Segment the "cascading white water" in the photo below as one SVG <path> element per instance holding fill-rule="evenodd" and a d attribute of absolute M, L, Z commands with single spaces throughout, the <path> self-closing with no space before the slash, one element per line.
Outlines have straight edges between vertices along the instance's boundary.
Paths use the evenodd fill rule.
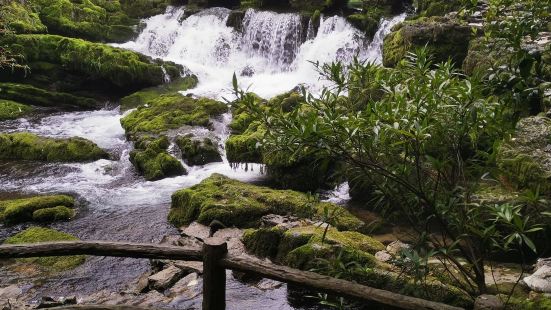
<path fill-rule="evenodd" d="M 312 25 L 304 26 L 298 14 L 281 14 L 250 9 L 245 13 L 242 33 L 226 25 L 230 10 L 221 8 L 214 8 L 206 10 L 180 21 L 184 17 L 185 8 L 169 8 L 166 13 L 145 20 L 146 26 L 144 30 L 136 40 L 118 46 L 138 51 L 151 56 L 173 61 L 184 65 L 199 77 L 199 87 L 189 91 L 196 95 L 220 98 L 230 96 L 232 75 L 236 72 L 241 88 L 248 88 L 262 97 L 269 98 L 289 90 L 300 84 L 305 85 L 314 92 L 324 86 L 311 62 L 325 63 L 335 61 L 350 62 L 355 55 L 364 60 L 380 62 L 382 39 L 393 26 L 404 19 L 405 15 L 382 21 L 381 26 L 371 43 L 363 34 L 352 26 L 343 17 L 336 16 L 321 18 L 319 28 L 315 36 Z"/>

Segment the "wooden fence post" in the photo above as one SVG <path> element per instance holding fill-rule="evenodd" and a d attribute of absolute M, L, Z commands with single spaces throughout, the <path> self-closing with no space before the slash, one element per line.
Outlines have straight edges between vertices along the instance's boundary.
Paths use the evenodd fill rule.
<path fill-rule="evenodd" d="M 226 272 L 225 268 L 221 266 L 220 261 L 227 253 L 227 245 L 224 239 L 212 237 L 204 240 L 203 251 L 203 295 L 202 310 L 224 310 L 226 303 L 225 299 L 226 281 Z"/>

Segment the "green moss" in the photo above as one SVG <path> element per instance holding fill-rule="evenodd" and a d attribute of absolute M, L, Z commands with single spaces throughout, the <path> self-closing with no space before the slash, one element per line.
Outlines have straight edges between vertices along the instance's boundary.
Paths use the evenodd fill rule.
<path fill-rule="evenodd" d="M 467 54 L 471 33 L 471 28 L 452 19 L 437 17 L 422 18 L 412 21 L 408 21 L 399 26 L 385 38 L 383 46 L 383 62 L 386 67 L 394 67 L 406 56 L 408 52 L 412 52 L 416 49 L 427 46 L 432 54 L 436 63 L 446 61 L 450 58 L 456 65 L 461 66 Z"/>
<path fill-rule="evenodd" d="M 376 32 L 378 28 L 379 23 L 379 19 L 375 16 L 367 14 L 356 13 L 358 14 L 352 14 L 347 17 L 347 21 L 359 29 L 366 33 L 368 37 L 372 37 Z"/>
<path fill-rule="evenodd" d="M 144 89 L 125 97 L 120 100 L 121 110 L 123 111 L 145 105 L 146 104 L 154 103 L 156 98 L 164 94 L 169 94 L 176 95 L 178 91 L 181 91 L 193 88 L 197 85 L 198 81 L 196 76 L 192 75 L 193 76 L 187 76 L 183 78 L 179 78 L 172 82 L 155 87 Z"/>
<path fill-rule="evenodd" d="M 140 147 L 145 148 L 133 150 L 130 154 L 130 160 L 136 167 L 140 173 L 144 175 L 145 179 L 151 181 L 174 176 L 183 175 L 187 173 L 181 162 L 169 154 L 166 150 L 170 143 L 165 135 L 160 138 L 146 142 L 140 141 Z"/>
<path fill-rule="evenodd" d="M 2 1 L 0 8 L 0 23 L 3 23 L 7 28 L 16 32 L 17 33 L 41 33 L 46 32 L 47 28 L 42 23 L 38 15 L 28 3 L 17 1 Z"/>
<path fill-rule="evenodd" d="M 228 226 L 247 227 L 257 226 L 261 216 L 268 214 L 278 214 L 282 215 L 291 214 L 303 218 L 321 218 L 326 207 L 331 214 L 333 209 L 337 209 L 338 218 L 332 221 L 337 228 L 343 230 L 356 230 L 361 229 L 364 223 L 343 208 L 334 204 L 317 202 L 305 194 L 288 190 L 276 190 L 265 187 L 257 186 L 233 180 L 218 174 L 213 174 L 212 176 L 204 180 L 199 184 L 187 189 L 179 190 L 172 195 L 172 203 L 169 218 L 170 222 L 177 226 L 185 225 L 196 220 L 201 223 L 209 225 L 212 220 L 218 220 Z"/>
<path fill-rule="evenodd" d="M 417 11 L 420 16 L 428 16 L 426 17 L 435 16 L 443 16 L 450 12 L 459 10 L 462 5 L 461 1 L 457 0 L 416 0 L 416 7 Z"/>
<path fill-rule="evenodd" d="M 66 233 L 46 228 L 36 227 L 31 227 L 7 239 L 3 244 L 15 244 L 32 243 L 56 241 L 69 241 L 78 240 L 78 238 Z M 44 268 L 45 271 L 50 271 L 58 272 L 73 269 L 85 262 L 85 256 L 80 255 L 78 256 L 50 257 L 28 258 L 18 260 L 21 262 L 35 264 Z"/>
<path fill-rule="evenodd" d="M 120 121 L 128 136 L 131 136 L 140 133 L 163 133 L 170 129 L 176 129 L 186 125 L 195 126 L 209 126 L 210 122 L 210 117 L 219 115 L 227 111 L 227 106 L 220 102 L 206 98 L 195 99 L 175 93 L 158 96 L 154 101 L 150 101 L 147 106 L 142 106 L 125 117 Z"/>
<path fill-rule="evenodd" d="M 182 152 L 182 156 L 188 165 L 204 165 L 208 163 L 215 162 L 221 162 L 222 158 L 218 150 L 218 146 L 212 142 L 212 140 L 208 138 L 204 138 L 203 140 L 199 140 L 193 139 L 189 136 L 181 136 L 176 139 L 176 143 Z"/>
<path fill-rule="evenodd" d="M 8 83 L 0 83 L 0 99 L 14 101 L 34 105 L 48 107 L 61 107 L 82 108 L 89 109 L 97 107 L 99 104 L 96 100 L 89 98 L 77 96 L 67 93 L 51 91 L 24 84 Z"/>
<path fill-rule="evenodd" d="M 504 48 L 505 43 L 499 39 L 489 39 L 483 37 L 479 38 L 476 38 L 470 41 L 468 53 L 463 63 L 463 70 L 466 74 L 470 75 L 478 72 L 485 73 L 488 69 L 500 66 L 508 63 L 514 56 L 511 52 Z"/>
<path fill-rule="evenodd" d="M 549 296 L 545 296 L 545 294 L 538 294 L 534 297 L 530 298 L 511 297 L 509 306 L 511 310 L 551 310 L 551 299 Z"/>
<path fill-rule="evenodd" d="M 64 139 L 59 139 L 42 137 L 29 133 L 23 133 L 0 134 L 0 159 L 19 160 L 35 160 L 53 162 L 82 162 L 108 158 L 108 154 L 97 146 L 96 144 L 86 139 L 77 137 Z"/>
<path fill-rule="evenodd" d="M 0 121 L 3 120 L 15 119 L 23 116 L 32 110 L 32 108 L 28 106 L 9 100 L 0 99 Z"/>
<path fill-rule="evenodd" d="M 249 125 L 245 131 L 241 134 L 231 135 L 226 141 L 226 154 L 229 161 L 233 163 L 262 163 L 262 153 L 259 144 L 263 138 L 266 130 L 261 126 L 259 122 L 254 122 L 253 124 Z M 238 124 L 233 127 L 239 126 Z"/>
<path fill-rule="evenodd" d="M 133 18 L 142 18 L 159 14 L 163 13 L 168 5 L 169 5 L 174 1 L 166 0 L 119 0 L 123 11 L 129 16 Z"/>
<path fill-rule="evenodd" d="M 33 221 L 38 222 L 47 222 L 62 221 L 66 221 L 74 217 L 75 213 L 73 209 L 68 208 L 64 206 L 57 206 L 57 207 L 41 209 L 37 210 L 33 212 L 32 217 Z"/>
<path fill-rule="evenodd" d="M 259 257 L 266 258 L 264 257 L 272 258 L 276 256 L 278 252 L 278 248 L 284 232 L 282 229 L 275 227 L 271 228 L 249 229 L 244 232 L 242 239 L 246 249 L 251 253 Z"/>
<path fill-rule="evenodd" d="M 37 210 L 53 208 L 60 206 L 68 207 L 72 208 L 74 205 L 74 198 L 64 195 L 52 195 L 48 196 L 37 196 L 35 197 L 0 201 L 0 219 L 10 224 L 18 223 L 33 220 L 33 215 Z"/>
<path fill-rule="evenodd" d="M 14 35 L 6 36 L 0 40 L 1 44 L 11 45 L 15 51 L 22 53 L 27 62 L 45 62 L 58 65 L 72 72 L 85 76 L 90 81 L 101 81 L 123 90 L 134 90 L 163 84 L 165 80 L 164 68 L 169 76 L 173 79 L 178 78 L 183 68 L 171 62 L 153 61 L 151 58 L 132 51 L 117 48 L 103 44 L 90 42 L 83 40 L 51 35 L 31 34 L 33 35 Z"/>
<path fill-rule="evenodd" d="M 551 161 L 547 148 L 551 140 L 551 119 L 544 117 L 537 116 L 526 118 L 518 121 L 516 131 L 511 139 L 504 141 L 499 148 L 497 156 L 497 163 L 503 174 L 516 185 L 518 189 L 532 189 L 539 188 L 541 193 L 547 193 L 551 191 L 551 165 L 549 164 Z"/>

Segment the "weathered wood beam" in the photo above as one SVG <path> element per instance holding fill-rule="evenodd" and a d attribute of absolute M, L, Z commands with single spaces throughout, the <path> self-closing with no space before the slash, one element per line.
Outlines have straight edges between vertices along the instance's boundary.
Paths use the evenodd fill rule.
<path fill-rule="evenodd" d="M 311 272 L 303 271 L 248 258 L 233 255 L 229 255 L 220 261 L 221 265 L 225 268 L 255 274 L 259 276 L 316 290 L 359 299 L 374 301 L 382 304 L 389 305 L 404 309 L 417 310 L 461 310 L 462 308 L 452 306 L 441 303 L 425 300 L 365 286 L 348 281 L 325 276 Z"/>
<path fill-rule="evenodd" d="M 84 255 L 105 256 L 139 258 L 147 258 L 166 259 L 196 261 L 202 261 L 202 253 L 201 249 L 189 249 L 181 247 L 161 245 L 133 243 L 94 241 L 65 241 L 61 242 L 55 242 L 28 244 L 0 245 L 0 259 L 5 258 L 18 258 L 52 256 Z"/>

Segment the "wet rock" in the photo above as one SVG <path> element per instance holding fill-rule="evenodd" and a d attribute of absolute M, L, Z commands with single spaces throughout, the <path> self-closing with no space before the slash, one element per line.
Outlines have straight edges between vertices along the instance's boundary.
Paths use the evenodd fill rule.
<path fill-rule="evenodd" d="M 391 255 L 386 251 L 382 250 L 384 251 L 379 251 L 375 253 L 375 258 L 380 261 L 383 262 L 387 262 L 391 260 L 392 259 L 392 255 Z"/>
<path fill-rule="evenodd" d="M 541 259 L 537 261 L 536 267 L 536 271 L 531 275 L 523 279 L 527 286 L 534 291 L 538 292 L 547 293 L 551 293 L 551 261 L 548 257 L 547 259 Z"/>
<path fill-rule="evenodd" d="M 489 295 L 485 294 L 486 295 L 481 295 L 476 298 L 474 305 L 474 310 L 498 310 L 505 309 L 505 307 L 503 303 L 497 296 L 493 295 Z"/>
<path fill-rule="evenodd" d="M 194 289 L 199 283 L 199 275 L 196 273 L 191 273 L 181 279 L 172 286 L 169 291 L 168 294 L 169 297 L 175 297 L 183 295 L 188 295 L 189 299 L 195 296 L 199 293 Z M 200 289 L 199 292 L 200 294 Z"/>
<path fill-rule="evenodd" d="M 180 228 L 181 232 L 184 236 L 194 237 L 201 240 L 205 239 L 209 237 L 210 228 L 207 226 L 196 222 L 192 222 L 190 225 Z"/>
<path fill-rule="evenodd" d="M 276 227 L 285 230 L 301 226 L 305 226 L 309 224 L 313 224 L 313 222 L 309 220 L 302 220 L 296 217 L 292 216 L 285 216 L 273 214 L 268 214 L 270 215 L 263 216 L 260 221 L 261 221 L 261 227 Z"/>
<path fill-rule="evenodd" d="M 176 282 L 181 278 L 184 272 L 180 268 L 171 265 L 167 268 L 153 275 L 148 277 L 149 287 L 158 291 L 162 291 L 166 289 Z"/>
<path fill-rule="evenodd" d="M 387 245 L 386 250 L 386 252 L 393 256 L 399 255 L 401 251 L 410 249 L 411 246 L 398 240 L 397 240 Z"/>
<path fill-rule="evenodd" d="M 37 306 L 36 308 L 39 309 L 50 308 L 68 305 L 73 305 L 77 303 L 76 297 L 72 296 L 73 297 L 62 297 L 58 299 L 55 299 L 51 297 L 42 297 L 40 302 Z"/>
<path fill-rule="evenodd" d="M 231 27 L 232 27 L 237 31 L 241 32 L 243 29 L 243 19 L 245 15 L 245 12 L 241 10 L 234 10 L 232 11 L 231 11 L 227 19 L 226 26 Z"/>
<path fill-rule="evenodd" d="M 175 261 L 174 260 L 173 265 L 179 268 L 186 274 L 192 273 L 201 274 L 203 273 L 203 264 L 202 262 L 192 261 Z"/>
<path fill-rule="evenodd" d="M 133 289 L 132 288 L 132 292 L 137 293 L 144 293 L 148 291 L 149 289 L 149 279 L 148 279 L 151 274 L 150 272 L 146 272 L 140 276 L 136 282 Z"/>
<path fill-rule="evenodd" d="M 254 70 L 251 66 L 248 66 L 244 67 L 240 74 L 242 76 L 250 77 L 254 75 Z"/>
<path fill-rule="evenodd" d="M 184 136 L 180 136 L 176 138 L 176 144 L 181 151 L 182 157 L 187 164 L 191 166 L 196 165 L 204 165 L 210 163 L 217 162 L 221 162 L 222 158 L 218 149 L 218 145 L 209 138 L 203 138 L 202 140 L 194 138 L 192 134 Z"/>

